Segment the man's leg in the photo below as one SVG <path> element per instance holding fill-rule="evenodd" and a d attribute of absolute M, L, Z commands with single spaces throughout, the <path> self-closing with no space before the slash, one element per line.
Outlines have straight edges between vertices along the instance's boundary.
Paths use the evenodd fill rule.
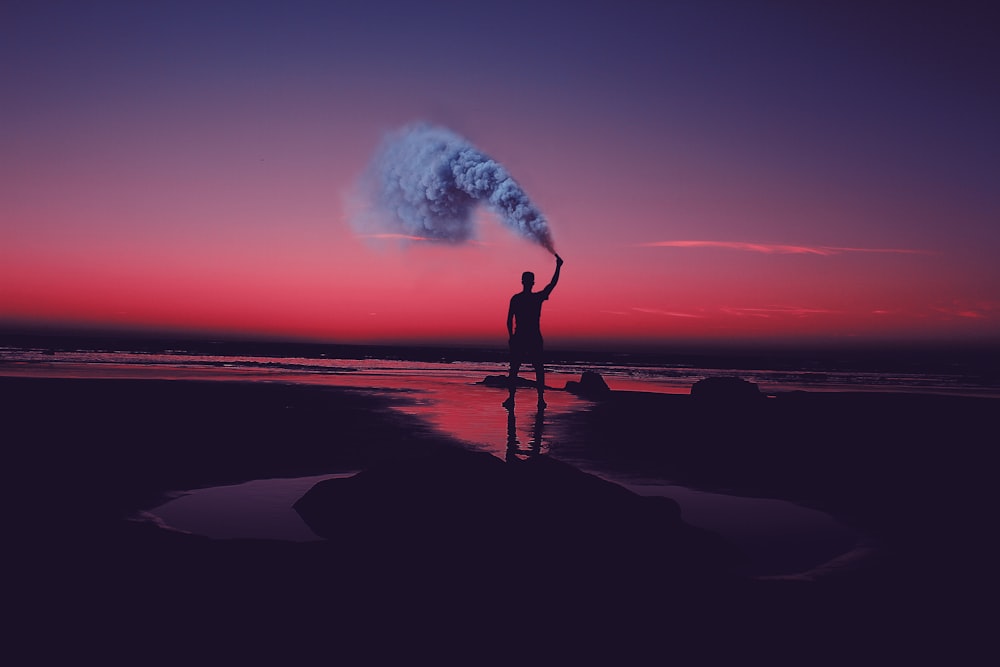
<path fill-rule="evenodd" d="M 504 401 L 503 406 L 507 408 L 512 408 L 514 404 L 518 375 L 521 361 L 512 355 L 508 377 L 509 395 L 508 399 Z"/>
<path fill-rule="evenodd" d="M 544 375 L 544 366 L 543 361 L 539 360 L 534 363 L 536 376 L 536 380 L 538 399 L 538 407 L 544 407 L 546 405 L 543 397 L 545 384 Z"/>

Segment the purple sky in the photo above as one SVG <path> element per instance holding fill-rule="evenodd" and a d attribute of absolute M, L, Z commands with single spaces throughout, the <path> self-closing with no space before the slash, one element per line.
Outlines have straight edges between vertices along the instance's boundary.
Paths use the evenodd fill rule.
<path fill-rule="evenodd" d="M 418 120 L 447 126 L 501 162 L 548 217 L 557 249 L 566 259 L 563 281 L 546 310 L 545 329 L 553 340 L 968 338 L 1000 339 L 1000 92 L 994 24 L 970 2 L 915 9 L 904 3 L 611 2 L 368 2 L 5 2 L 0 13 L 0 325 L 11 327 L 64 324 L 308 337 L 324 340 L 503 340 L 506 303 L 526 268 L 548 278 L 552 257 L 480 213 L 478 243 L 455 247 L 359 238 L 350 224 L 349 196 L 385 132 Z"/>

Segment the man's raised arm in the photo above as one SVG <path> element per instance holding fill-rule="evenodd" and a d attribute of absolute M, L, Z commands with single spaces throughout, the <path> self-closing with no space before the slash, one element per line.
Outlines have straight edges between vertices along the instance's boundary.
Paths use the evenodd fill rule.
<path fill-rule="evenodd" d="M 561 257 L 557 254 L 555 255 L 556 261 L 556 267 L 550 283 L 542 290 L 545 294 L 547 298 L 558 282 L 563 261 Z"/>

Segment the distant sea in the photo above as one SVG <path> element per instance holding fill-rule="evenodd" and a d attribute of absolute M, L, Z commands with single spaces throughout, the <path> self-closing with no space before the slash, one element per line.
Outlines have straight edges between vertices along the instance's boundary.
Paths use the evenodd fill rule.
<path fill-rule="evenodd" d="M 390 386 L 394 377 L 429 377 L 482 379 L 486 376 L 507 373 L 506 349 L 473 347 L 353 345 L 116 337 L 0 335 L 0 375 L 55 377 L 146 377 L 283 381 L 358 386 Z M 762 392 L 811 391 L 874 391 L 911 392 L 1000 397 L 1000 344 L 990 345 L 883 346 L 828 348 L 781 347 L 744 349 L 629 351 L 551 349 L 547 354 L 547 384 L 557 389 L 586 370 L 597 371 L 613 390 L 685 393 L 700 379 L 717 376 L 736 376 L 757 384 Z M 522 377 L 533 378 L 530 367 L 523 367 Z"/>

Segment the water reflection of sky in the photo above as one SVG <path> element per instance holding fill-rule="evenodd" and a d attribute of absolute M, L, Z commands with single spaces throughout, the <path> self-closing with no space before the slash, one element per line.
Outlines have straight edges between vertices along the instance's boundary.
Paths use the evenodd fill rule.
<path fill-rule="evenodd" d="M 510 412 L 501 405 L 508 395 L 505 389 L 478 384 L 475 378 L 469 376 L 410 379 L 397 384 L 414 392 L 404 404 L 397 406 L 399 410 L 421 418 L 443 433 L 472 445 L 477 449 L 490 452 L 501 458 L 506 457 L 509 444 L 519 449 L 534 449 L 536 453 L 546 453 L 552 432 L 550 427 L 558 416 L 586 407 L 590 402 L 566 391 L 549 391 L 545 393 L 546 408 L 542 411 L 538 410 L 536 391 L 531 388 L 518 389 L 514 409 Z M 561 387 L 569 380 L 579 378 L 547 375 L 545 384 Z"/>
<path fill-rule="evenodd" d="M 347 476 L 354 473 L 335 474 L 286 479 L 273 479 L 255 480 L 240 484 L 206 488 L 185 492 L 147 513 L 170 528 L 218 539 L 270 539 L 292 541 L 311 541 L 319 539 L 292 508 L 293 504 L 315 484 L 321 480 Z"/>

